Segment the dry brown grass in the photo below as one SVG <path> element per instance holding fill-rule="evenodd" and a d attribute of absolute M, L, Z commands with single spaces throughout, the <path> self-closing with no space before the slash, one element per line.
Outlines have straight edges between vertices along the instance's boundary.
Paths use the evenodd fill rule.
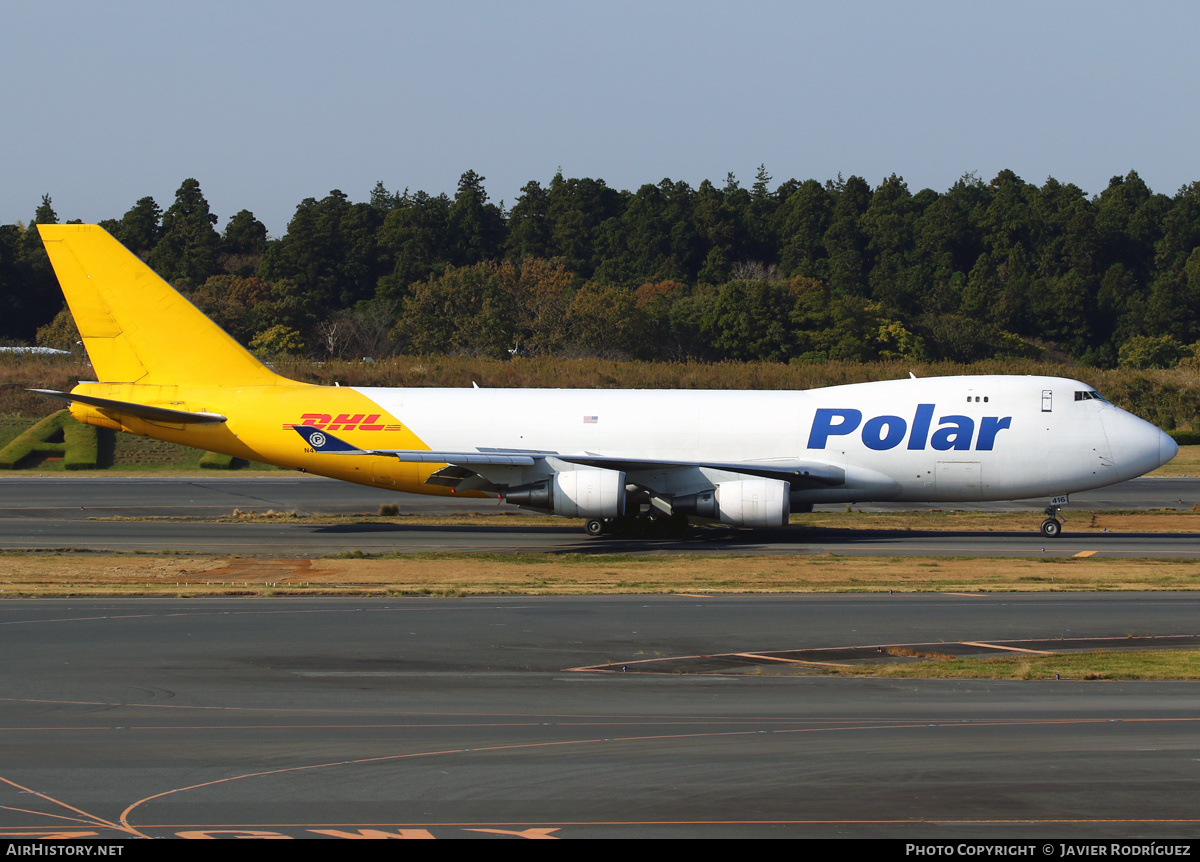
<path fill-rule="evenodd" d="M 1171 462 L 1157 469 L 1148 475 L 1158 477 L 1162 476 L 1169 477 L 1177 477 L 1186 476 L 1193 477 L 1200 476 L 1200 445 L 1187 445 L 1180 447 L 1179 452 Z"/>
<path fill-rule="evenodd" d="M 350 595 L 596 594 L 810 592 L 952 592 L 1168 590 L 1200 590 L 1200 560 L 932 558 L 804 556 L 715 556 L 469 555 L 435 554 L 369 558 L 226 558 L 206 556 L 22 555 L 0 556 L 0 596 L 99 595 L 345 594 Z"/>
<path fill-rule="evenodd" d="M 978 532 L 1015 532 L 1029 534 L 1035 532 L 1044 515 L 1034 510 L 996 513 L 947 510 L 922 510 L 873 513 L 856 511 L 846 512 L 823 512 L 792 516 L 791 524 L 806 527 L 825 529 Z M 1185 533 L 1200 530 L 1200 510 L 1154 510 L 1142 512 L 1112 512 L 1071 509 L 1067 506 L 1059 516 L 1064 520 L 1064 535 L 1071 536 L 1110 533 Z"/>
<path fill-rule="evenodd" d="M 1033 534 L 1044 516 L 1033 510 L 1002 513 L 932 510 L 890 512 L 837 511 L 792 515 L 790 523 L 800 539 L 806 530 L 873 531 L 1006 532 Z M 375 511 L 348 515 L 299 515 L 293 511 L 275 512 L 266 508 L 234 509 L 230 515 L 212 518 L 140 517 L 131 518 L 113 517 L 112 520 L 204 520 L 238 522 L 292 518 L 310 523 L 335 524 L 382 522 L 416 526 L 489 526 L 520 527 L 547 526 L 582 529 L 584 521 L 508 510 L 450 513 L 439 515 L 410 514 L 402 512 L 400 505 L 384 504 Z M 1064 511 L 1065 535 L 1079 535 L 1113 533 L 1186 533 L 1200 529 L 1200 507 L 1186 510 L 1160 510 L 1145 512 Z M 257 474 L 247 471 L 238 474 L 269 476 L 279 474 L 263 473 Z"/>
<path fill-rule="evenodd" d="M 64 407 L 61 402 L 25 391 L 30 388 L 38 388 L 68 391 L 81 380 L 94 379 L 95 375 L 90 365 L 72 357 L 52 356 L 36 356 L 0 354 L 0 417 L 43 418 Z"/>
<path fill-rule="evenodd" d="M 1105 650 L 1026 657 L 959 658 L 948 656 L 941 660 L 924 662 L 869 665 L 846 668 L 830 668 L 823 673 L 841 676 L 900 678 L 948 678 L 1030 680 L 1149 680 L 1200 680 L 1200 650 L 1190 649 L 1170 650 Z"/>

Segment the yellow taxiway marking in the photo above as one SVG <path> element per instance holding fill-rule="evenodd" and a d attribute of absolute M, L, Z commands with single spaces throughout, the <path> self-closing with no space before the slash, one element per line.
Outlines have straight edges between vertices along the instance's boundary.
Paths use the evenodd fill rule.
<path fill-rule="evenodd" d="M 835 667 L 852 667 L 852 665 L 838 663 L 809 661 L 803 660 L 772 656 L 756 653 L 735 653 L 731 655 L 758 660 L 768 660 L 805 665 Z"/>
<path fill-rule="evenodd" d="M 1054 655 L 1054 652 L 1028 649 L 980 642 L 959 642 L 965 645 L 998 650 L 1032 654 L 1039 655 Z"/>
<path fill-rule="evenodd" d="M 1096 551 L 1083 551 L 1072 555 L 1076 558 L 1086 558 L 1091 556 L 1097 553 Z"/>
<path fill-rule="evenodd" d="M 0 777 L 0 782 L 23 792 L 42 799 L 52 804 L 60 807 L 79 816 L 79 818 L 48 814 L 53 819 L 60 819 L 79 822 L 89 826 L 106 827 L 138 837 L 149 837 L 125 823 L 118 824 L 104 818 L 92 815 L 81 809 L 41 792 L 32 789 L 7 778 Z M 70 830 L 59 829 L 53 831 L 57 833 L 65 832 Z"/>

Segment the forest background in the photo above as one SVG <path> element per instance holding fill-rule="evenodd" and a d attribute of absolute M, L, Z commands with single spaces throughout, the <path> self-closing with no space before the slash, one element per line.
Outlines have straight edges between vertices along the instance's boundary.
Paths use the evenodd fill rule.
<path fill-rule="evenodd" d="M 1051 178 L 1038 187 L 1005 170 L 988 182 L 968 174 L 943 194 L 927 189 L 915 193 L 895 174 L 873 188 L 861 177 L 774 183 L 764 166 L 747 189 L 731 174 L 722 186 L 663 180 L 632 192 L 613 189 L 600 179 L 553 177 L 548 186 L 529 181 L 510 208 L 490 201 L 481 175 L 465 172 L 453 197 L 375 187 L 366 202 L 353 202 L 341 190 L 300 202 L 284 236 L 273 239 L 249 210 L 233 214 L 221 232 L 196 179 L 186 179 L 165 211 L 149 196 L 102 225 L 240 341 L 263 356 L 355 359 L 434 354 L 502 358 L 513 356 L 711 362 L 756 360 L 777 363 L 1039 361 L 1107 369 L 1194 366 L 1200 332 L 1200 182 L 1168 195 L 1151 191 L 1135 172 L 1115 177 L 1098 196 Z M 0 339 L 7 343 L 78 349 L 77 337 L 34 225 L 59 221 L 47 195 L 29 224 L 0 225 Z"/>

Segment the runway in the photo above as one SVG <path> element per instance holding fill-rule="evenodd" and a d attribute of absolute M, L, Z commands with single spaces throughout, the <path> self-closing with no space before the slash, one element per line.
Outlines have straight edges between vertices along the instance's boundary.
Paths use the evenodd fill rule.
<path fill-rule="evenodd" d="M 28 477 L 0 476 L 0 519 L 38 517 L 73 520 L 109 516 L 142 517 L 214 517 L 230 515 L 236 507 L 246 511 L 293 511 L 303 514 L 377 513 L 380 504 L 396 503 L 402 513 L 420 515 L 472 511 L 491 513 L 519 511 L 490 499 L 471 499 L 401 494 L 313 476 L 285 473 L 275 478 L 212 477 L 191 478 Z M 1075 495 L 1065 513 L 1075 509 L 1128 510 L 1163 508 L 1190 508 L 1200 502 L 1200 478 L 1143 478 Z M 958 508 L 977 511 L 1042 511 L 1048 500 L 1003 501 L 1005 502 L 924 505 L 920 504 L 855 503 L 853 508 L 868 511 L 931 508 Z M 818 511 L 842 511 L 846 504 L 816 507 Z"/>
<path fill-rule="evenodd" d="M 1117 637 L 1194 632 L 1200 597 L 1192 594 L 1014 595 L 905 595 L 398 599 L 25 600 L 0 602 L 0 735 L 0 835 L 348 837 L 500 838 L 834 836 L 915 838 L 1197 837 L 1194 789 L 1200 754 L 1200 700 L 1195 683 L 890 681 L 748 675 L 583 673 L 567 669 L 643 658 L 856 645 L 1046 637 Z"/>
<path fill-rule="evenodd" d="M 234 509 L 319 514 L 376 513 L 381 502 L 397 501 L 404 513 L 435 514 L 452 511 L 514 512 L 489 500 L 464 500 L 378 493 L 374 489 L 309 477 L 274 479 L 0 479 L 0 550 L 77 550 L 131 552 L 189 552 L 254 555 L 318 555 L 356 551 L 373 554 L 438 552 L 806 554 L 1056 556 L 1095 553 L 1105 556 L 1191 557 L 1200 553 L 1200 534 L 1071 534 L 1072 509 L 1191 509 L 1200 498 L 1200 479 L 1144 479 L 1076 496 L 1065 512 L 1067 527 L 1062 538 L 1047 541 L 1036 532 L 1045 500 L 969 506 L 980 511 L 1030 508 L 1029 530 L 1023 533 L 789 529 L 772 531 L 696 530 L 683 540 L 587 539 L 577 527 L 523 525 L 518 515 L 511 526 L 417 526 L 400 523 L 318 524 L 308 522 L 214 523 L 188 519 L 231 515 Z M 177 519 L 122 521 L 119 517 Z"/>
<path fill-rule="evenodd" d="M 1190 558 L 1200 555 L 1200 533 L 1097 534 L 1071 535 L 1069 531 L 1056 540 L 1046 540 L 1031 529 L 1025 532 L 780 529 L 748 531 L 719 529 L 692 531 L 686 538 L 641 540 L 586 537 L 580 528 L 565 526 L 411 526 L 386 523 L 331 525 L 300 523 L 227 523 L 132 521 L 68 521 L 0 518 L 0 551 L 181 553 L 278 557 L 295 556 L 312 557 L 357 551 L 366 554 L 414 553 L 701 554 L 908 556 L 1072 557 L 1081 554 L 1110 557 Z"/>
<path fill-rule="evenodd" d="M 0 603 L 0 835 L 348 838 L 360 836 L 426 838 L 745 837 L 1039 838 L 1198 837 L 1200 825 L 1192 797 L 1200 756 L 1200 692 L 1195 683 L 894 681 L 771 676 L 769 661 L 755 673 L 711 673 L 714 663 L 694 657 L 891 644 L 1196 634 L 1200 594 L 872 595 L 402 599 L 7 600 Z M 857 531 L 697 531 L 685 541 L 595 541 L 565 527 L 412 527 L 394 524 L 212 523 L 185 519 L 230 513 L 234 507 L 335 513 L 372 512 L 389 496 L 307 477 L 278 480 L 0 480 L 0 549 L 194 550 L 225 554 L 312 555 L 347 550 L 371 552 L 456 550 L 653 553 L 1009 554 L 1195 555 L 1200 549 L 1192 535 L 1067 535 L 1053 543 L 1030 534 Z M 1191 508 L 1194 480 L 1147 480 L 1105 492 L 1115 508 Z M 645 663 L 656 658 L 673 673 L 583 672 L 581 668 Z M 478 507 L 478 502 L 403 497 L 405 503 Z M 185 518 L 170 521 L 94 520 L 122 515 Z"/>

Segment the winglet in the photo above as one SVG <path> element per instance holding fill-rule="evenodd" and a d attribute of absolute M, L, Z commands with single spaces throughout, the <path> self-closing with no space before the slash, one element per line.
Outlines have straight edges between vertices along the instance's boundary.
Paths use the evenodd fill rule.
<path fill-rule="evenodd" d="M 292 429 L 302 436 L 314 452 L 325 454 L 366 454 L 362 450 L 317 427 L 308 425 L 293 425 Z"/>

